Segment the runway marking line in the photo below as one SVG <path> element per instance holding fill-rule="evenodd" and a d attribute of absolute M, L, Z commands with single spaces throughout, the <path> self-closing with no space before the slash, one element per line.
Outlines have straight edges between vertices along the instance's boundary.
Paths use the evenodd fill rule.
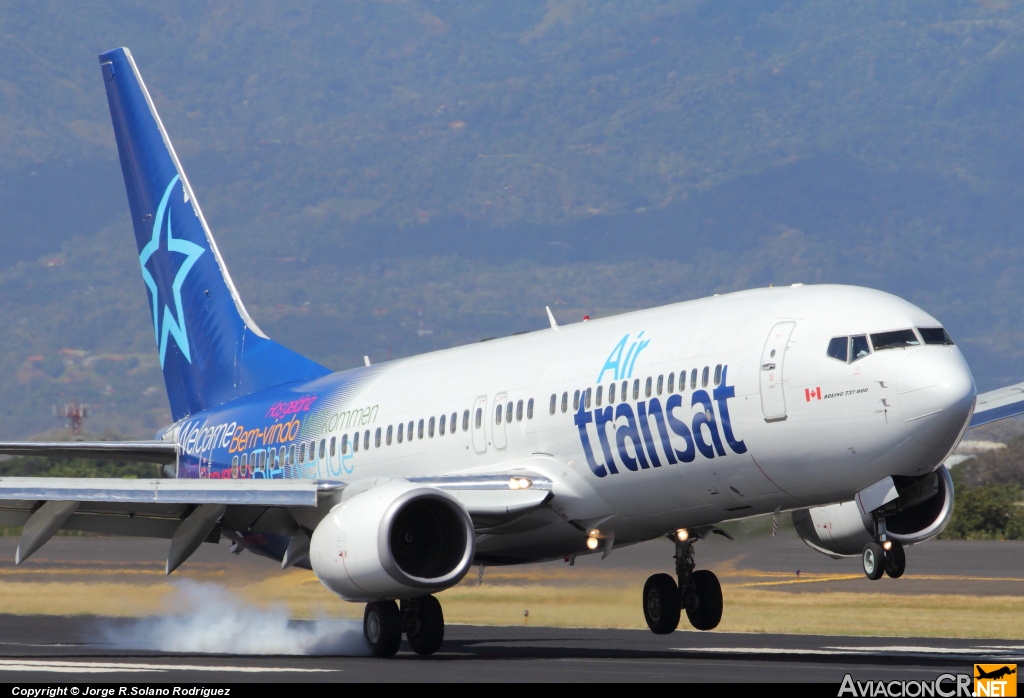
<path fill-rule="evenodd" d="M 246 673 L 285 673 L 289 672 L 312 673 L 334 672 L 339 670 L 332 669 L 306 668 L 226 666 L 162 664 L 144 664 L 97 662 L 86 662 L 38 660 L 0 659 L 0 671 L 49 671 L 59 673 L 163 672 L 188 670 L 195 671 L 224 671 Z"/>
<path fill-rule="evenodd" d="M 819 583 L 833 581 L 844 581 L 861 579 L 864 575 L 858 574 L 844 574 L 842 575 L 820 576 L 776 581 L 748 582 L 727 585 L 733 587 L 756 587 Z M 985 582 L 1024 582 L 1023 578 L 1005 577 L 986 577 L 959 575 L 908 575 L 903 579 L 911 580 L 934 581 L 962 581 Z"/>
<path fill-rule="evenodd" d="M 975 647 L 963 648 L 920 647 L 908 646 L 849 647 L 838 647 L 810 648 L 729 647 L 709 647 L 687 648 L 677 647 L 672 649 L 676 651 L 691 653 L 728 654 L 732 653 L 747 654 L 785 654 L 827 656 L 846 654 L 903 654 L 911 656 L 932 655 L 943 655 L 973 657 L 982 656 L 994 656 L 991 652 L 986 653 Z M 998 653 L 999 659 L 1020 659 L 1019 655 Z"/>

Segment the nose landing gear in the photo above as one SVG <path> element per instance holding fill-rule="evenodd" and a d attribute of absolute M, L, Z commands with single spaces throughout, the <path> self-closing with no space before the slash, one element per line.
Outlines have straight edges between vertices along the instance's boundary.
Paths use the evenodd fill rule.
<path fill-rule="evenodd" d="M 879 580 L 884 574 L 892 578 L 898 578 L 902 576 L 906 567 L 906 557 L 904 549 L 900 541 L 888 537 L 886 530 L 884 516 L 875 516 L 875 539 L 864 546 L 862 557 L 863 570 L 867 578 L 871 580 Z"/>
<path fill-rule="evenodd" d="M 655 574 L 648 578 L 643 591 L 643 606 L 645 619 L 651 631 L 657 634 L 669 634 L 676 629 L 684 609 L 691 625 L 697 630 L 711 630 L 720 623 L 723 607 L 723 598 L 720 584 L 715 574 L 707 570 L 695 570 L 693 539 L 688 535 L 681 541 L 679 535 L 674 534 L 670 537 L 676 542 L 675 556 L 677 581 L 667 574 Z"/>

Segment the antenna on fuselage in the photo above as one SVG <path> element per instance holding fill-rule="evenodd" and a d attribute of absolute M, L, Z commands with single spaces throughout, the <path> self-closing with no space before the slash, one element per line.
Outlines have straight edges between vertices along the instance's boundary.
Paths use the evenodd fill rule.
<path fill-rule="evenodd" d="M 559 328 L 556 320 L 549 306 L 545 306 L 546 311 L 549 321 L 552 330 L 558 331 Z"/>

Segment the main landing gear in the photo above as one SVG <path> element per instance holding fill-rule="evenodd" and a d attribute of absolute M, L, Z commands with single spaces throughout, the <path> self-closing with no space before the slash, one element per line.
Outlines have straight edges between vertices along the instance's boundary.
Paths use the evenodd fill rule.
<path fill-rule="evenodd" d="M 876 516 L 875 521 L 875 539 L 864 546 L 862 557 L 863 570 L 867 578 L 871 580 L 878 580 L 885 574 L 892 578 L 899 578 L 904 574 L 906 566 L 906 557 L 904 549 L 900 541 L 887 537 L 884 516 Z"/>
<path fill-rule="evenodd" d="M 444 621 L 441 605 L 433 595 L 408 599 L 402 599 L 400 605 L 391 600 L 368 603 L 365 608 L 364 617 L 364 634 L 372 649 L 374 656 L 381 657 L 393 657 L 397 652 L 404 632 L 412 650 L 421 655 L 429 655 L 435 653 L 442 645 L 444 634 Z"/>
<path fill-rule="evenodd" d="M 693 540 L 684 529 L 671 536 L 676 545 L 675 557 L 677 581 L 667 574 L 656 574 L 647 579 L 643 593 L 643 606 L 645 618 L 650 629 L 657 634 L 668 634 L 677 629 L 683 609 L 692 626 L 699 630 L 710 630 L 717 627 L 721 619 L 723 607 L 723 598 L 720 584 L 715 574 L 707 570 L 694 570 L 695 564 L 693 548 Z"/>

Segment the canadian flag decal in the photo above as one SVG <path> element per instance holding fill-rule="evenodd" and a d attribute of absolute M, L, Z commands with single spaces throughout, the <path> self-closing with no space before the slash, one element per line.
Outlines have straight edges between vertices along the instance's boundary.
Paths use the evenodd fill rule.
<path fill-rule="evenodd" d="M 820 386 L 815 388 L 809 388 L 805 389 L 805 398 L 807 402 L 814 400 L 821 400 L 822 398 L 821 390 Z"/>

